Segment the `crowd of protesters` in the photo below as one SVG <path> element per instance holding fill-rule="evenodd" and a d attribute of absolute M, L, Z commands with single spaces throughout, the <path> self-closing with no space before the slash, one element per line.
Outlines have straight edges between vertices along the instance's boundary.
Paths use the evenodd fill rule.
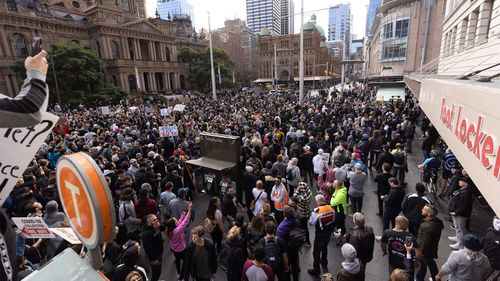
<path fill-rule="evenodd" d="M 41 216 L 50 227 L 69 226 L 57 194 L 55 171 L 58 159 L 64 155 L 80 152 L 89 154 L 102 170 L 114 198 L 118 224 L 113 241 L 102 244 L 104 265 L 102 271 L 112 280 L 158 280 L 161 274 L 164 251 L 174 254 L 178 280 L 211 280 L 221 266 L 228 280 L 299 280 L 300 271 L 299 260 L 302 247 L 313 247 L 313 266 L 308 273 L 326 280 L 365 280 L 365 268 L 373 258 L 375 238 L 372 228 L 365 223 L 363 203 L 368 172 L 375 175 L 378 211 L 384 231 L 380 243 L 384 255 L 388 255 L 391 280 L 425 280 L 427 267 L 434 281 L 449 273 L 451 280 L 482 280 L 489 275 L 498 277 L 500 266 L 500 222 L 497 218 L 482 242 L 466 231 L 472 208 L 471 180 L 458 164 L 443 156 L 447 152 L 435 129 L 410 97 L 403 103 L 376 103 L 373 91 L 357 84 L 342 93 L 309 97 L 300 106 L 296 97 L 289 94 L 268 97 L 236 94 L 219 96 L 217 102 L 207 97 L 191 96 L 183 111 L 171 111 L 164 117 L 159 110 L 168 107 L 167 100 L 129 100 L 110 107 L 110 114 L 103 114 L 100 107 L 84 107 L 54 112 L 62 118 L 33 159 L 3 206 L 10 216 Z M 229 186 L 226 193 L 211 198 L 205 212 L 194 213 L 192 199 L 197 193 L 195 177 L 185 162 L 200 157 L 200 135 L 201 131 L 241 136 L 240 170 L 242 181 L 239 193 Z M 408 171 L 407 154 L 411 150 L 418 123 L 424 135 L 422 143 L 423 169 L 425 176 L 432 177 L 434 171 L 444 167 L 441 195 L 450 199 L 449 209 L 457 235 L 450 238 L 454 251 L 439 271 L 435 261 L 443 223 L 437 216 L 437 210 L 426 196 L 427 190 L 423 184 L 417 184 L 415 193 L 405 194 L 405 175 Z M 18 234 L 17 253 L 20 279 L 68 247 L 85 256 L 85 249 L 61 239 L 25 239 Z M 343 260 L 340 270 L 333 275 L 328 269 L 328 245 L 332 238 L 341 249 Z M 178 137 L 160 137 L 158 127 L 176 124 Z M 202 225 L 192 225 L 196 215 L 204 219 Z M 347 232 L 346 220 L 351 220 L 353 227 Z M 484 253 L 478 251 L 485 245 Z M 314 240 L 309 232 L 314 231 Z"/>

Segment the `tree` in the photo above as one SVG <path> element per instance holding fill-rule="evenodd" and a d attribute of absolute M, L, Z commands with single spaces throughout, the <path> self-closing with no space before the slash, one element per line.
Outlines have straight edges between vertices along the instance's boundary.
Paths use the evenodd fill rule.
<path fill-rule="evenodd" d="M 80 100 L 84 102 L 89 99 L 92 93 L 96 93 L 108 87 L 104 80 L 103 62 L 91 51 L 86 49 L 80 45 L 72 46 L 60 44 L 50 45 L 49 58 L 48 56 L 49 67 L 47 77 L 47 83 L 54 94 L 55 92 L 55 86 L 54 77 L 56 76 L 61 100 L 65 102 L 71 100 Z M 25 78 L 24 61 L 19 60 L 10 68 L 20 76 Z M 52 94 L 50 97 L 50 102 L 56 102 L 57 96 Z M 53 72 L 55 68 L 55 76 Z"/>
<path fill-rule="evenodd" d="M 183 62 L 188 63 L 190 67 L 190 74 L 188 78 L 192 86 L 196 89 L 203 91 L 210 89 L 211 81 L 211 76 L 210 53 L 209 48 L 202 49 L 182 48 L 179 53 L 179 59 Z M 226 86 L 229 78 L 230 81 L 233 74 L 231 70 L 234 64 L 225 51 L 217 48 L 213 48 L 214 66 L 217 78 L 218 72 L 218 67 L 220 64 L 221 79 Z"/>

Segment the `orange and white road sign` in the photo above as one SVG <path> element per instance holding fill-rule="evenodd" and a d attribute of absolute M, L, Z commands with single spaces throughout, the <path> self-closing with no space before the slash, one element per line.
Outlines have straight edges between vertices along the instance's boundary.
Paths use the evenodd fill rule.
<path fill-rule="evenodd" d="M 114 206 L 110 190 L 99 168 L 93 159 L 85 153 L 75 153 L 77 154 L 67 155 L 60 158 L 57 165 L 57 185 L 60 198 L 65 212 L 75 233 L 85 246 L 91 249 L 96 248 L 100 243 L 108 241 L 111 239 L 116 223 Z"/>

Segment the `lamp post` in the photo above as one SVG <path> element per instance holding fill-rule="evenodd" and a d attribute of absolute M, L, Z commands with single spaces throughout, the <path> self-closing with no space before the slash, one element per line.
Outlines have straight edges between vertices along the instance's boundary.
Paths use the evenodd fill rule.
<path fill-rule="evenodd" d="M 209 44 L 210 54 L 211 70 L 212 90 L 212 96 L 215 101 L 217 99 L 216 94 L 216 85 L 215 74 L 213 58 L 212 38 L 210 22 L 210 13 L 208 13 L 208 17 L 209 37 Z"/>
<path fill-rule="evenodd" d="M 299 104 L 301 105 L 303 104 L 304 92 L 304 39 L 304 30 L 303 26 L 304 22 L 304 0 L 301 0 L 301 17 L 300 38 L 300 49 L 299 70 Z"/>

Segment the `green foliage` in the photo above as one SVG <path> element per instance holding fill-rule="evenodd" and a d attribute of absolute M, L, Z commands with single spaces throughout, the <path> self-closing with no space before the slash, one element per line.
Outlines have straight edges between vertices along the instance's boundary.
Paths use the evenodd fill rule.
<path fill-rule="evenodd" d="M 125 92 L 120 88 L 110 86 L 105 83 L 104 62 L 100 59 L 91 51 L 80 45 L 72 45 L 56 44 L 50 46 L 48 60 L 49 66 L 47 76 L 47 81 L 51 93 L 50 98 L 51 103 L 57 102 L 57 95 L 55 77 L 57 78 L 57 85 L 59 90 L 61 101 L 65 103 L 77 105 L 81 103 L 94 103 L 103 100 L 111 100 L 116 101 L 126 96 Z M 20 77 L 25 78 L 26 74 L 23 60 L 19 60 L 9 67 Z"/>
<path fill-rule="evenodd" d="M 210 53 L 209 48 L 197 50 L 190 48 L 182 48 L 179 53 L 179 60 L 189 64 L 190 68 L 190 74 L 188 79 L 195 89 L 203 91 L 209 89 L 211 86 L 211 76 Z M 227 80 L 232 80 L 232 68 L 234 64 L 233 62 L 225 51 L 217 48 L 213 48 L 214 66 L 217 83 L 218 83 L 218 67 L 220 63 L 220 71 L 223 83 L 228 85 Z"/>

